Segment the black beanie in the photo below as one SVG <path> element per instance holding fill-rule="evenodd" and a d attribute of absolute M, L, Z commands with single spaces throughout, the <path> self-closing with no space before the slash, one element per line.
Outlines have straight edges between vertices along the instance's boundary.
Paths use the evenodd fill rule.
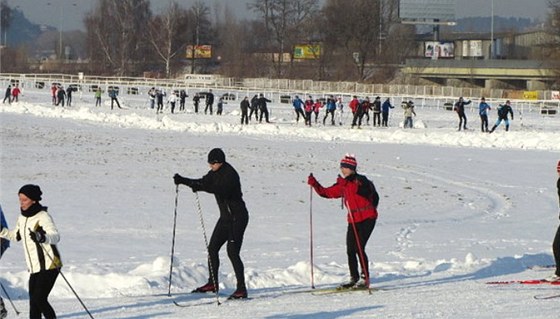
<path fill-rule="evenodd" d="M 213 148 L 208 154 L 208 163 L 212 164 L 215 163 L 224 163 L 225 161 L 225 155 L 223 151 L 219 148 Z"/>
<path fill-rule="evenodd" d="M 19 191 L 18 194 L 23 194 L 33 201 L 39 201 L 43 198 L 41 198 L 42 192 L 39 186 L 30 184 L 29 184 L 22 186 Z"/>

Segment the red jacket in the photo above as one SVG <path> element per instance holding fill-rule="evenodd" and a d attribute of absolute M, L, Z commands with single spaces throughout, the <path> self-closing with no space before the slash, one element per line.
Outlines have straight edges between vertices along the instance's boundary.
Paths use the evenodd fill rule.
<path fill-rule="evenodd" d="M 21 92 L 19 88 L 17 87 L 15 87 L 12 91 L 12 96 L 16 97 L 19 96 L 19 95 Z"/>
<path fill-rule="evenodd" d="M 323 106 L 324 105 L 320 102 L 315 102 L 313 105 L 313 112 L 318 113 Z"/>
<path fill-rule="evenodd" d="M 314 102 L 311 100 L 306 100 L 305 103 L 305 112 L 307 112 L 311 113 L 313 110 Z"/>
<path fill-rule="evenodd" d="M 351 109 L 354 114 L 358 109 L 360 104 L 360 103 L 358 99 L 356 98 L 354 98 L 349 104 L 349 106 Z"/>
<path fill-rule="evenodd" d="M 329 198 L 343 198 L 348 211 L 347 219 L 348 223 L 358 223 L 368 219 L 376 219 L 378 216 L 377 207 L 379 200 L 379 196 L 373 184 L 364 175 L 354 174 L 345 178 L 339 177 L 334 185 L 326 188 L 317 183 L 314 187 L 315 191 L 322 197 Z"/>

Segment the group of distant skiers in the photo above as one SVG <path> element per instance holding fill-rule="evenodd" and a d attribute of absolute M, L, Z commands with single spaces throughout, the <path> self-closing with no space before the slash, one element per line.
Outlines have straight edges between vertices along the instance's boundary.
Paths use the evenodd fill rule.
<path fill-rule="evenodd" d="M 508 115 L 511 116 L 511 120 L 515 119 L 514 118 L 514 114 L 512 109 L 510 100 L 508 100 L 503 104 L 499 104 L 498 109 L 497 107 L 498 118 L 493 127 L 489 131 L 488 126 L 488 111 L 491 110 L 491 106 L 486 102 L 485 97 L 481 97 L 478 111 L 481 121 L 481 131 L 484 132 L 493 133 L 497 127 L 501 124 L 502 120 L 505 124 L 505 130 L 509 132 L 509 124 L 510 126 Z M 458 131 L 467 130 L 467 118 L 465 112 L 465 105 L 471 104 L 471 100 L 465 101 L 461 96 L 454 105 L 454 110 L 457 114 L 459 118 L 459 122 Z"/>

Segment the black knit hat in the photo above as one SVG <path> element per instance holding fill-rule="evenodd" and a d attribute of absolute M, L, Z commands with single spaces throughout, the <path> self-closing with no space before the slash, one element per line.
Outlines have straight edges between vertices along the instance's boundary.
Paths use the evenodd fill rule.
<path fill-rule="evenodd" d="M 33 201 L 39 201 L 43 198 L 41 198 L 42 192 L 39 186 L 37 185 L 28 184 L 23 186 L 22 186 L 18 192 L 18 194 L 23 194 Z"/>
<path fill-rule="evenodd" d="M 224 163 L 225 161 L 225 155 L 223 151 L 219 148 L 213 148 L 208 154 L 208 163 L 212 164 L 217 163 Z"/>

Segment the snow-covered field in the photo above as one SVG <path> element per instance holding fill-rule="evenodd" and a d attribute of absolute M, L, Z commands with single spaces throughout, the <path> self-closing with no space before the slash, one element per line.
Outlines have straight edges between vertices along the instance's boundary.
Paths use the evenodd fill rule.
<path fill-rule="evenodd" d="M 533 295 L 560 293 L 560 286 L 486 285 L 488 281 L 543 278 L 552 275 L 553 269 L 535 269 L 531 266 L 552 264 L 551 242 L 559 222 L 555 166 L 560 157 L 560 117 L 543 117 L 537 112 L 517 113 L 510 132 L 504 132 L 503 124 L 494 134 L 481 134 L 476 113 L 468 112 L 470 131 L 456 132 L 456 114 L 431 107 L 417 107 L 416 129 L 404 130 L 398 127 L 402 113 L 399 106 L 393 111 L 389 128 L 349 129 L 349 118 L 344 126 L 317 125 L 309 128 L 295 122 L 289 105 L 271 103 L 273 124 L 239 125 L 238 102 L 229 102 L 222 116 L 193 114 L 190 99 L 185 113 L 156 115 L 141 97 L 125 99 L 125 109 L 95 108 L 92 93 L 74 97 L 73 108 L 52 107 L 48 90 L 27 90 L 19 103 L 0 105 L 1 166 L 0 177 L 0 201 L 10 225 L 14 223 L 19 212 L 17 191 L 24 183 L 37 183 L 44 190 L 43 204 L 49 207 L 61 234 L 60 248 L 65 265 L 62 271 L 95 318 L 517 318 L 559 318 L 558 299 L 534 300 Z M 189 291 L 204 282 L 207 275 L 204 239 L 194 195 L 188 188 L 179 188 L 177 229 L 172 297 L 167 296 L 175 196 L 174 173 L 200 178 L 208 169 L 205 156 L 212 147 L 223 147 L 229 162 L 239 171 L 250 218 L 242 252 L 251 300 L 226 302 L 217 307 L 215 296 L 190 295 Z M 357 154 L 358 170 L 373 179 L 381 196 L 379 221 L 366 250 L 370 257 L 373 286 L 381 291 L 323 295 L 301 292 L 310 288 L 310 205 L 313 217 L 314 281 L 317 288 L 335 285 L 347 279 L 345 247 L 345 213 L 337 200 L 325 200 L 313 194 L 311 206 L 306 176 L 311 172 L 326 186 L 335 181 L 340 160 L 346 152 Z M 23 317 L 28 317 L 27 274 L 21 245 L 15 242 L 0 261 L 0 279 Z M 60 276 L 50 298 L 59 318 L 88 318 L 87 314 Z M 223 248 L 220 272 L 221 300 L 235 289 L 234 274 Z M 218 215 L 213 195 L 199 194 L 208 237 Z M 173 300 L 194 306 L 186 308 L 174 307 Z M 16 318 L 12 307 L 7 303 L 11 318 Z M 495 110 L 491 112 L 491 124 L 495 119 Z"/>

